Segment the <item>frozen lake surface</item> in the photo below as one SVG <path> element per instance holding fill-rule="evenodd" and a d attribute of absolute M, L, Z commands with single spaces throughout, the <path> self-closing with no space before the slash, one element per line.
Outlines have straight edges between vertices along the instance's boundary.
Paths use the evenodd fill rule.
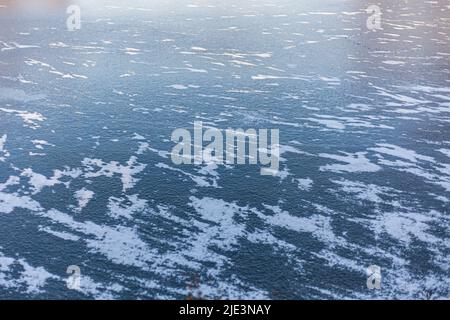
<path fill-rule="evenodd" d="M 0 298 L 161 299 L 207 298 L 236 299 L 426 298 L 445 298 L 449 295 L 450 213 L 450 5 L 449 1 L 380 1 L 382 30 L 371 31 L 366 27 L 368 1 L 248 0 L 118 1 L 77 1 L 81 9 L 81 29 L 70 32 L 66 26 L 68 2 L 56 7 L 17 5 L 12 1 L 0 1 Z M 195 120 L 214 128 L 280 129 L 281 161 L 277 176 L 262 176 L 258 165 L 174 165 L 170 159 L 172 130 L 192 127 Z M 382 279 L 380 290 L 368 290 L 366 268 L 372 265 L 380 266 Z M 80 289 L 67 289 L 67 268 L 74 264 L 81 269 Z"/>

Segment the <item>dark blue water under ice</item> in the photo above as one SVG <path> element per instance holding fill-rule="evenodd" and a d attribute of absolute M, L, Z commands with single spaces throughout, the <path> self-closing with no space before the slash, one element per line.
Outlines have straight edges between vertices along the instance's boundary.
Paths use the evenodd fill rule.
<path fill-rule="evenodd" d="M 368 1 L 238 0 L 126 1 L 97 1 L 78 1 L 82 16 L 81 29 L 71 32 L 66 28 L 68 2 L 55 7 L 0 1 L 0 298 L 101 299 L 164 299 L 207 298 L 314 299 L 445 298 L 449 296 L 450 208 L 450 1 L 378 1 L 382 14 L 382 30 L 372 31 L 366 27 Z M 178 128 L 192 129 L 194 120 L 215 128 L 280 129 L 281 161 L 277 176 L 262 176 L 258 165 L 174 165 L 170 159 L 172 131 Z M 368 290 L 366 267 L 380 265 L 382 278 L 380 290 Z M 67 289 L 67 269 L 71 264 L 81 267 L 80 289 Z"/>

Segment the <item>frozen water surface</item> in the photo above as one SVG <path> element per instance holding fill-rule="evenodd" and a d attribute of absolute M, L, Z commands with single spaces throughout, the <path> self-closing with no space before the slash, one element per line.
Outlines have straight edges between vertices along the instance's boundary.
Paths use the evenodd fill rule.
<path fill-rule="evenodd" d="M 251 0 L 111 1 L 75 1 L 81 7 L 82 29 L 70 32 L 66 26 L 68 1 L 0 1 L 0 298 L 166 299 L 194 297 L 251 299 L 422 298 L 430 291 L 435 299 L 449 296 L 450 210 L 450 5 L 449 1 L 380 1 L 383 30 L 371 31 L 366 26 L 368 1 Z M 279 174 L 262 177 L 259 166 L 210 164 L 175 166 L 170 159 L 172 130 L 192 127 L 195 120 L 216 128 L 275 128 L 280 130 L 281 158 Z M 382 284 L 380 291 L 366 288 L 366 268 L 371 265 L 381 266 Z M 81 286 L 77 291 L 66 288 L 67 269 L 72 264 L 81 268 Z"/>

